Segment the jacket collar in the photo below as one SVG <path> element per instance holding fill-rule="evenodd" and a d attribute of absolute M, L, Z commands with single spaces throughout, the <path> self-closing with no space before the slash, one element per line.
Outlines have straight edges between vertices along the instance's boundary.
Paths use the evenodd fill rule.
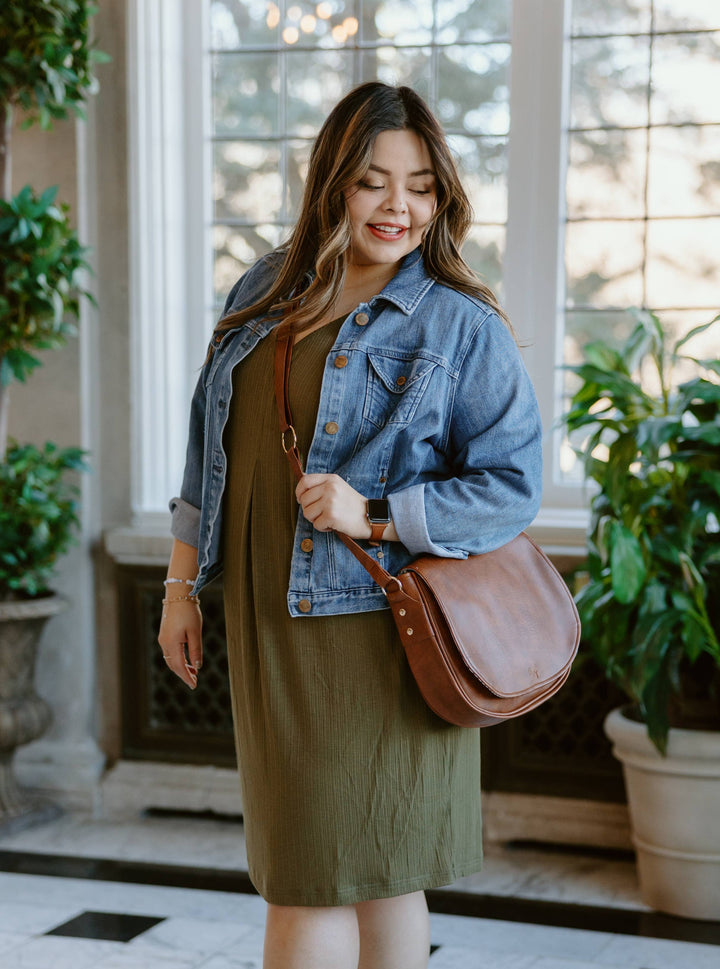
<path fill-rule="evenodd" d="M 427 274 L 421 250 L 419 246 L 405 257 L 399 270 L 383 290 L 369 301 L 370 305 L 374 305 L 377 300 L 385 300 L 395 305 L 403 312 L 408 315 L 412 313 L 430 288 L 434 285 L 434 280 Z"/>
<path fill-rule="evenodd" d="M 369 300 L 369 305 L 374 306 L 378 300 L 384 300 L 396 306 L 407 315 L 412 314 L 429 289 L 433 286 L 435 281 L 426 273 L 421 247 L 418 247 L 404 257 L 400 269 L 381 292 Z M 280 318 L 267 318 L 246 323 L 242 329 L 251 329 L 262 338 L 279 324 Z M 226 333 L 218 347 L 227 341 L 224 339 L 238 331 L 232 330 Z M 314 277 L 314 271 L 307 274 L 309 280 Z"/>

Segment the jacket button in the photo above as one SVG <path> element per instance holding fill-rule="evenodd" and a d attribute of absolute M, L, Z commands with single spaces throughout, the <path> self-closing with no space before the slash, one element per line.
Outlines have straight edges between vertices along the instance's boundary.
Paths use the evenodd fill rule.
<path fill-rule="evenodd" d="M 311 609 L 311 603 L 307 599 L 299 600 L 298 606 L 299 610 L 303 613 L 308 613 Z"/>
<path fill-rule="evenodd" d="M 348 361 L 346 356 L 340 355 L 334 360 L 334 366 L 339 369 L 346 366 Z"/>
<path fill-rule="evenodd" d="M 301 548 L 303 552 L 311 552 L 313 548 L 313 539 L 304 539 L 301 543 Z"/>
<path fill-rule="evenodd" d="M 355 321 L 358 325 L 363 326 L 369 323 L 369 315 L 363 312 L 361 312 L 355 315 Z"/>
<path fill-rule="evenodd" d="M 332 421 L 325 424 L 325 430 L 328 434 L 333 435 L 337 433 L 339 429 L 339 425 L 336 422 Z"/>
<path fill-rule="evenodd" d="M 402 376 L 401 376 L 397 378 L 396 384 L 399 386 L 403 386 L 406 382 L 406 377 Z"/>

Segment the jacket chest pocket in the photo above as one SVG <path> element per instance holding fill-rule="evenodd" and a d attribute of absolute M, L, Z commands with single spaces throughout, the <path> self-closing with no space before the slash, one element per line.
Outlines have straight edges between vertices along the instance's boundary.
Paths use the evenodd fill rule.
<path fill-rule="evenodd" d="M 390 423 L 408 423 L 413 417 L 419 403 L 426 391 L 433 371 L 436 365 L 434 361 L 411 356 L 391 356 L 376 352 L 368 352 L 368 378 L 363 415 L 364 419 L 379 429 Z"/>

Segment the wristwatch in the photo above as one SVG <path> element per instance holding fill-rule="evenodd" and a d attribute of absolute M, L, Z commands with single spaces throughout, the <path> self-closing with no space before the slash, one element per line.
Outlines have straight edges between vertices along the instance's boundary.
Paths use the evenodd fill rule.
<path fill-rule="evenodd" d="M 371 525 L 371 535 L 369 541 L 371 545 L 378 545 L 387 526 L 391 520 L 389 504 L 388 499 L 367 499 L 366 516 Z"/>

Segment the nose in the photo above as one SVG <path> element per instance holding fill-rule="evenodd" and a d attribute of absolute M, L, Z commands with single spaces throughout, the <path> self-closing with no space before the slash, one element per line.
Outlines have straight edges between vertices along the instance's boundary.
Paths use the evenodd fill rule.
<path fill-rule="evenodd" d="M 407 205 L 405 191 L 400 185 L 390 186 L 384 201 L 384 210 L 390 212 L 403 212 L 407 211 Z"/>

